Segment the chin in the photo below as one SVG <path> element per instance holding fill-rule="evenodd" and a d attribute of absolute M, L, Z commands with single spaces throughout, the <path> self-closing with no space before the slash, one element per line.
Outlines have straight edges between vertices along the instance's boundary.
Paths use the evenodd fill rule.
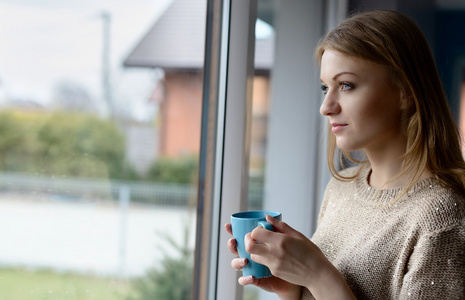
<path fill-rule="evenodd" d="M 345 151 L 356 151 L 361 149 L 361 148 L 349 143 L 341 143 L 337 142 L 336 144 L 338 148 L 339 149 Z"/>
<path fill-rule="evenodd" d="M 338 143 L 336 144 L 339 149 L 339 150 L 348 151 L 357 151 L 363 149 L 359 147 L 355 147 L 354 145 L 340 144 Z"/>

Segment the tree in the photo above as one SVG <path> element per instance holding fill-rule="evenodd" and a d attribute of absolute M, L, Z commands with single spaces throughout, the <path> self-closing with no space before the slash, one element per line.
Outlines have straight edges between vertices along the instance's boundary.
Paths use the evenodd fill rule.
<path fill-rule="evenodd" d="M 123 168 L 125 156 L 125 143 L 124 136 L 112 122 L 100 119 L 95 116 L 81 113 L 61 112 L 49 113 L 37 112 L 1 111 L 0 116 L 0 169 L 4 171 L 38 173 L 50 175 L 108 178 L 120 178 Z"/>
<path fill-rule="evenodd" d="M 184 235 L 184 240 L 183 244 L 179 245 L 170 237 L 165 235 L 166 240 L 174 248 L 178 255 L 176 258 L 165 254 L 165 256 L 161 262 L 161 267 L 150 269 L 144 277 L 137 279 L 133 282 L 133 287 L 134 293 L 127 300 L 187 300 L 191 298 L 191 290 L 193 270 L 193 250 L 188 247 L 189 228 L 186 225 Z"/>

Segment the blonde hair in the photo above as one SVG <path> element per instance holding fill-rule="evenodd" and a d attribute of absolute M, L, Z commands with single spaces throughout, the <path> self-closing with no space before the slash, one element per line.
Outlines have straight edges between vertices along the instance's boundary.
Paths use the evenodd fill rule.
<path fill-rule="evenodd" d="M 459 131 L 452 117 L 434 60 L 427 41 L 420 29 L 409 17 L 402 13 L 394 11 L 377 10 L 358 14 L 347 19 L 326 35 L 320 42 L 316 50 L 315 56 L 319 64 L 325 50 L 330 49 L 383 66 L 387 71 L 390 77 L 411 102 L 409 111 L 404 125 L 407 142 L 406 153 L 399 159 L 403 159 L 403 170 L 399 176 L 409 173 L 410 178 L 407 185 L 404 189 L 402 195 L 412 188 L 425 170 L 429 170 L 443 186 L 449 187 L 461 194 L 465 194 L 465 163 L 462 156 Z M 345 177 L 339 173 L 334 162 L 336 151 L 335 137 L 329 131 L 328 144 L 328 165 L 333 176 L 340 180 L 350 180 L 359 175 Z M 356 159 L 348 151 L 341 151 L 341 161 L 347 159 L 360 163 L 364 162 Z"/>

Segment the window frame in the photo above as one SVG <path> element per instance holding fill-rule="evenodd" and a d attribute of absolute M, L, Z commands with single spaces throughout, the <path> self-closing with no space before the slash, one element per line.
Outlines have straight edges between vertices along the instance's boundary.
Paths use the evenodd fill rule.
<path fill-rule="evenodd" d="M 248 180 L 252 94 L 252 87 L 254 72 L 255 25 L 257 10 L 257 0 L 245 1 L 217 0 L 208 0 L 207 15 L 202 122 L 202 131 L 200 155 L 196 247 L 193 294 L 193 299 L 214 299 L 237 300 L 242 299 L 243 289 L 237 282 L 239 274 L 229 266 L 232 256 L 225 245 L 230 237 L 223 228 L 223 224 L 228 223 L 231 213 L 247 209 L 248 199 Z"/>

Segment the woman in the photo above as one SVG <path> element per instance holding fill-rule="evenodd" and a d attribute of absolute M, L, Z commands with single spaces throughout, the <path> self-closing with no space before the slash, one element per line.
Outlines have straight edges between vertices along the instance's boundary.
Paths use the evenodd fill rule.
<path fill-rule="evenodd" d="M 276 294 L 283 299 L 465 299 L 465 164 L 462 157 L 458 130 L 451 116 L 431 52 L 425 38 L 415 23 L 402 13 L 391 11 L 372 11 L 349 18 L 328 34 L 317 47 L 316 55 L 321 67 L 322 90 L 325 95 L 320 111 L 329 121 L 328 163 L 334 178 L 328 184 L 319 218 L 318 227 L 311 241 L 284 223 L 268 218 L 275 228 L 275 233 L 259 227 L 245 237 L 246 250 L 251 253 L 251 259 L 268 266 L 275 276 L 262 279 L 241 276 L 239 283 L 243 285 L 252 284 Z M 341 163 L 350 160 L 358 165 L 340 170 L 334 165 L 334 153 L 341 153 Z M 238 257 L 231 262 L 234 269 L 240 269 L 248 262 Z M 351 156 L 351 151 L 363 152 L 365 159 L 358 161 Z M 229 251 L 237 254 L 234 240 L 228 242 Z M 230 224 L 225 227 L 231 233 Z"/>

